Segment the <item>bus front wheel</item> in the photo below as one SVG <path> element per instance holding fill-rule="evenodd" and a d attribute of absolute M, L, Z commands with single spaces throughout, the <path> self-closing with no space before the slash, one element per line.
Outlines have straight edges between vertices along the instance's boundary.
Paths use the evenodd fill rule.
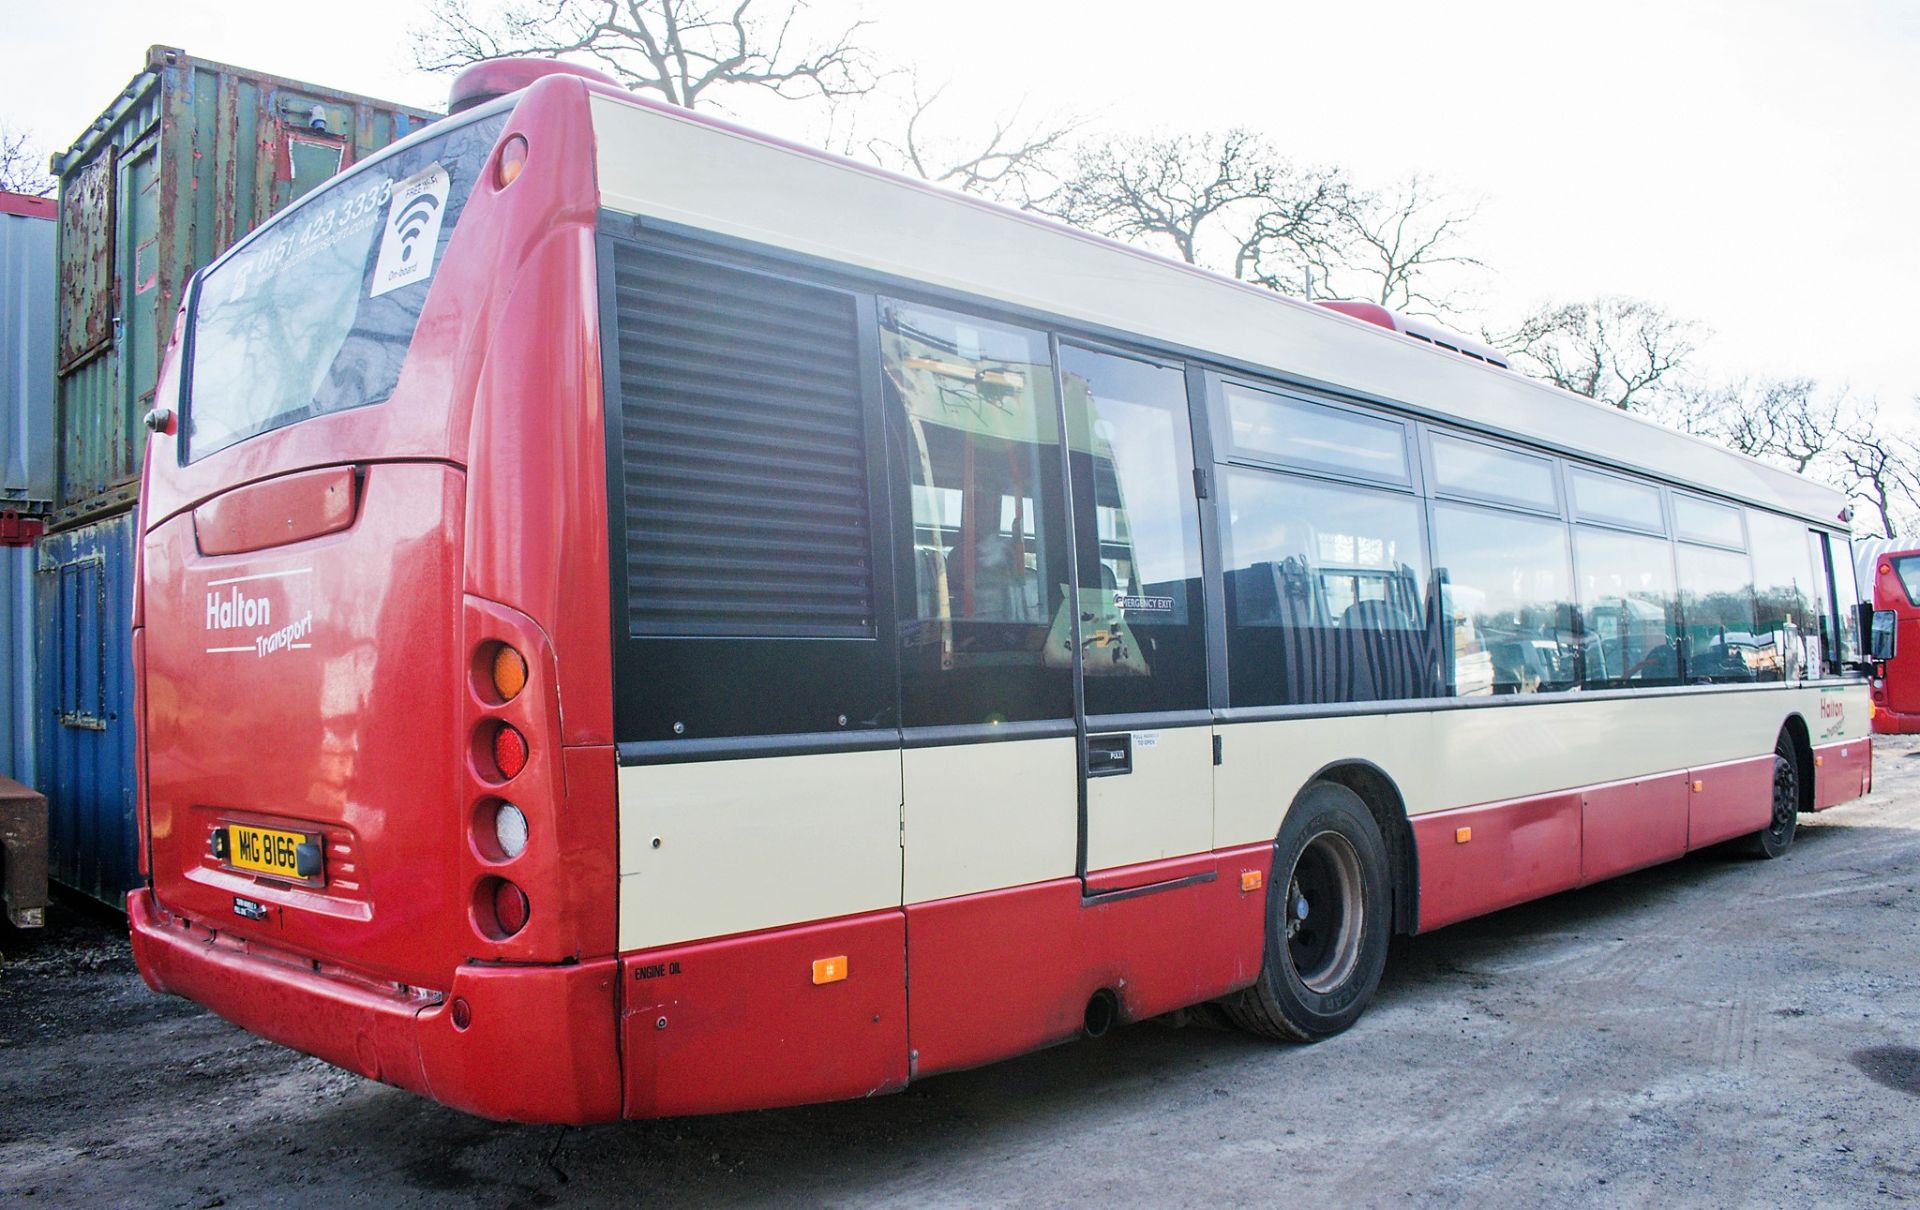
<path fill-rule="evenodd" d="M 1792 736 L 1783 731 L 1777 742 L 1774 758 L 1772 789 L 1772 809 L 1768 826 L 1746 837 L 1744 846 L 1749 855 L 1767 859 L 1778 858 L 1787 851 L 1796 836 L 1798 815 L 1801 803 L 1801 766 Z"/>
<path fill-rule="evenodd" d="M 1290 811 L 1277 839 L 1268 895 L 1264 960 L 1258 982 L 1225 1002 L 1227 1013 L 1240 1027 L 1259 1035 L 1309 1043 L 1337 1034 L 1357 1020 L 1372 997 L 1384 969 L 1391 928 L 1391 898 L 1386 847 L 1371 812 L 1353 790 L 1324 781 L 1306 789 Z"/>

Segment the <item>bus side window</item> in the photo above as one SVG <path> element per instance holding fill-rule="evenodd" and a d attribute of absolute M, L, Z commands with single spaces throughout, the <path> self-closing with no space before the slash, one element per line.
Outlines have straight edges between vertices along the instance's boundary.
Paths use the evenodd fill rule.
<path fill-rule="evenodd" d="M 1748 526 L 1754 570 L 1757 625 L 1763 644 L 1770 645 L 1778 654 L 1764 670 L 1760 680 L 1797 680 L 1808 673 L 1804 639 L 1816 635 L 1814 579 L 1803 524 L 1771 513 L 1748 510 Z"/>
<path fill-rule="evenodd" d="M 1442 577 L 1448 687 L 1453 696 L 1536 693 L 1569 690 L 1578 683 L 1578 646 L 1573 623 L 1574 611 L 1567 526 L 1558 520 L 1461 504 L 1437 503 L 1434 508 L 1434 546 Z"/>
<path fill-rule="evenodd" d="M 1426 601 L 1427 571 L 1418 500 L 1409 493 L 1339 484 L 1234 466 L 1223 469 L 1230 700 L 1236 706 L 1312 704 L 1435 697 L 1440 692 L 1438 655 Z"/>
<path fill-rule="evenodd" d="M 1759 678 L 1770 649 L 1763 647 L 1757 633 L 1751 563 L 1743 553 L 1682 542 L 1675 544 L 1684 635 L 1683 647 L 1684 677 L 1689 684 L 1751 682 Z"/>
<path fill-rule="evenodd" d="M 1068 568 L 1054 375 L 1046 338 L 1041 333 L 885 298 L 880 302 L 880 333 L 889 422 L 897 431 L 893 447 L 904 452 L 911 508 L 911 550 L 901 583 L 903 720 L 907 727 L 1072 718 L 1071 649 L 1049 638 L 1064 615 Z"/>
<path fill-rule="evenodd" d="M 1575 527 L 1575 552 L 1583 630 L 1584 684 L 1590 688 L 1623 688 L 1677 684 L 1680 678 L 1679 629 L 1673 552 L 1668 540 L 1581 525 Z"/>
<path fill-rule="evenodd" d="M 1193 489 L 1191 434 L 1184 372 L 1178 369 L 1068 345 L 1061 348 L 1078 558 L 1086 713 L 1104 715 L 1204 708 L 1207 690 L 1198 508 Z"/>

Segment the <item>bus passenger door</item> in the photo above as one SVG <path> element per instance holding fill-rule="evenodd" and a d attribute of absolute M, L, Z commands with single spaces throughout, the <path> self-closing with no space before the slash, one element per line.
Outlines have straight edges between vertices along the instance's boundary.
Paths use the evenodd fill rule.
<path fill-rule="evenodd" d="M 1208 712 L 1200 534 L 1185 375 L 1181 368 L 1107 351 L 1062 344 L 1058 358 L 1066 421 L 1078 587 L 1077 628 L 1059 627 L 1048 643 L 1079 642 L 1082 819 L 1082 871 L 1089 894 L 1179 879 L 1191 873 L 1175 859 L 1208 854 L 1213 847 L 1212 730 Z"/>

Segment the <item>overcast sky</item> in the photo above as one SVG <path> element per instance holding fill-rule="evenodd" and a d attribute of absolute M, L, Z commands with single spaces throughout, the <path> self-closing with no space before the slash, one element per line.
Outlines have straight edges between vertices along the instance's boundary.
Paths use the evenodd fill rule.
<path fill-rule="evenodd" d="M 1343 165 L 1364 182 L 1431 172 L 1457 193 L 1482 200 L 1471 249 L 1494 269 L 1482 298 L 1488 313 L 1514 313 L 1532 302 L 1616 292 L 1647 297 L 1712 326 L 1709 367 L 1723 374 L 1805 374 L 1901 402 L 1920 391 L 1920 349 L 1910 291 L 1920 276 L 1920 5 L 1896 0 L 1628 0 L 1574 7 L 1529 0 L 1377 1 L 1355 4 L 974 0 L 952 5 L 815 0 L 818 17 L 863 10 L 878 22 L 869 39 L 887 60 L 918 63 L 925 78 L 955 80 L 959 105 L 1077 111 L 1119 131 L 1256 127 L 1298 160 Z M 351 0 L 267 5 L 191 0 L 92 0 L 84 5 L 0 0 L 9 49 L 0 113 L 51 149 L 66 146 L 142 66 L 147 45 L 166 42 L 205 57 L 413 104 L 440 106 L 446 82 L 413 71 L 406 43 L 424 0 Z"/>

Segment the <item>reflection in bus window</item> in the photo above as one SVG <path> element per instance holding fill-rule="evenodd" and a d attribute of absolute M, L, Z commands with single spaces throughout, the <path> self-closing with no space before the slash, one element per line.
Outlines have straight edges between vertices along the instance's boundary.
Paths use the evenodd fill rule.
<path fill-rule="evenodd" d="M 1685 630 L 1684 673 L 1690 683 L 1720 683 L 1753 681 L 1759 678 L 1763 666 L 1775 662 L 1778 652 L 1771 644 L 1763 645 L 1756 632 L 1751 563 L 1744 554 L 1682 543 L 1676 547 L 1682 616 Z"/>
<path fill-rule="evenodd" d="M 1396 422 L 1299 400 L 1234 384 L 1223 385 L 1233 447 L 1253 457 L 1337 472 L 1350 472 L 1401 484 L 1411 483 L 1404 426 Z"/>
<path fill-rule="evenodd" d="M 1439 669 L 1426 606 L 1426 572 L 1417 501 L 1411 496 L 1230 467 L 1224 475 L 1228 521 L 1226 562 L 1230 698 L 1233 705 L 1305 704 L 1432 697 L 1439 693 Z"/>
<path fill-rule="evenodd" d="M 1575 543 L 1583 633 L 1584 684 L 1592 689 L 1671 685 L 1679 683 L 1679 642 L 1672 550 L 1665 540 L 1577 525 Z"/>
<path fill-rule="evenodd" d="M 1201 564 L 1198 511 L 1193 495 L 1191 442 L 1184 374 L 1177 369 L 1066 345 L 1061 352 L 1079 565 L 1081 640 L 1087 714 L 1094 715 L 1201 708 L 1206 705 L 1204 611 L 1200 606 Z"/>
<path fill-rule="evenodd" d="M 883 300 L 880 333 L 890 415 L 908 464 L 913 532 L 902 602 L 904 720 L 908 726 L 1071 718 L 1071 659 L 1051 658 L 1046 637 L 1064 611 L 1067 570 L 1053 373 L 1046 338 L 1037 333 L 934 309 Z"/>
<path fill-rule="evenodd" d="M 1815 579 L 1801 522 L 1751 509 L 1747 516 L 1756 598 L 1756 622 L 1763 644 L 1771 645 L 1774 657 L 1760 680 L 1801 679 L 1812 662 L 1807 649 L 1809 640 L 1817 640 L 1817 623 L 1813 615 Z"/>
<path fill-rule="evenodd" d="M 1850 545 L 1845 538 L 1828 537 L 1830 564 L 1838 602 L 1838 660 L 1841 667 L 1835 671 L 1843 671 L 1862 658 L 1858 606 L 1860 598 Z"/>
<path fill-rule="evenodd" d="M 1574 631 L 1568 540 L 1563 522 L 1471 507 L 1441 504 L 1434 508 L 1434 543 L 1448 642 L 1443 644 L 1449 688 L 1454 696 L 1548 692 L 1572 689 L 1577 682 L 1577 642 Z"/>

